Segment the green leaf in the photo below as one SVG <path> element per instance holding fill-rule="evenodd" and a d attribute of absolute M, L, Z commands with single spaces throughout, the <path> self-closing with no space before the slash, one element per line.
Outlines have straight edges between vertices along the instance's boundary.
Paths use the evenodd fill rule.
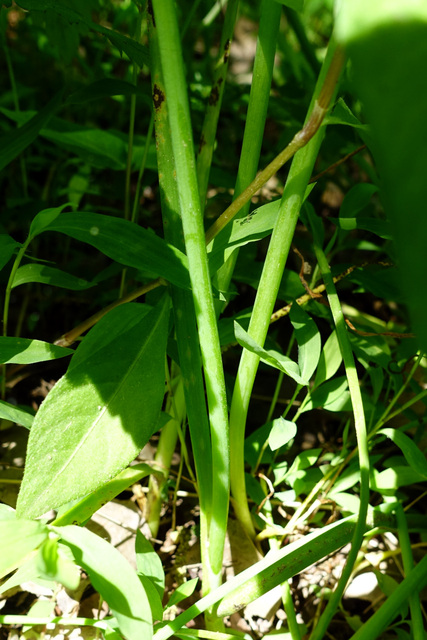
<path fill-rule="evenodd" d="M 0 363 L 5 364 L 29 364 L 51 360 L 67 356 L 73 354 L 74 350 L 62 347 L 45 342 L 37 340 L 21 338 L 8 337 L 0 336 Z"/>
<path fill-rule="evenodd" d="M 304 8 L 305 0 L 276 0 L 278 3 L 288 7 L 296 11 L 301 12 L 305 9 Z"/>
<path fill-rule="evenodd" d="M 172 594 L 166 606 L 166 608 L 176 605 L 183 600 L 193 594 L 198 582 L 198 578 L 194 578 L 189 580 L 178 586 Z"/>
<path fill-rule="evenodd" d="M 34 420 L 34 415 L 30 411 L 16 406 L 6 402 L 0 399 L 0 418 L 4 419 L 9 420 L 25 427 L 30 428 Z"/>
<path fill-rule="evenodd" d="M 301 377 L 307 386 L 318 364 L 321 350 L 321 339 L 320 334 L 314 321 L 298 304 L 293 304 L 290 311 L 290 319 L 295 331 L 295 335 L 298 345 L 298 363 L 301 373 Z"/>
<path fill-rule="evenodd" d="M 90 282 L 67 273 L 55 268 L 40 264 L 33 263 L 21 266 L 17 269 L 12 285 L 12 289 L 23 284 L 36 282 L 49 285 L 72 290 L 83 290 L 95 286 L 96 283 Z"/>
<path fill-rule="evenodd" d="M 269 446 L 274 451 L 285 445 L 296 436 L 297 429 L 297 425 L 293 422 L 281 417 L 272 421 L 272 427 L 269 436 Z"/>
<path fill-rule="evenodd" d="M 76 565 L 70 552 L 69 548 L 59 544 L 58 537 L 55 533 L 50 532 L 48 537 L 43 543 L 39 550 L 36 560 L 37 577 L 61 583 L 67 588 L 73 590 L 77 588 L 80 582 L 80 570 Z"/>
<path fill-rule="evenodd" d="M 40 211 L 35 217 L 32 222 L 30 227 L 29 234 L 27 242 L 31 241 L 35 237 L 44 231 L 62 212 L 69 205 L 67 203 L 55 208 L 51 208 Z"/>
<path fill-rule="evenodd" d="M 407 462 L 413 470 L 425 477 L 427 480 L 427 461 L 424 455 L 412 439 L 406 435 L 403 431 L 396 429 L 388 428 L 384 428 L 379 431 L 377 435 L 384 435 L 393 441 L 401 450 Z"/>
<path fill-rule="evenodd" d="M 345 376 L 340 376 L 322 384 L 311 393 L 310 399 L 300 413 L 309 411 L 316 408 L 320 408 L 335 412 L 351 410 L 351 402 L 347 379 Z"/>
<path fill-rule="evenodd" d="M 30 554 L 41 545 L 48 535 L 48 530 L 45 524 L 39 521 L 23 520 L 10 517 L 5 519 L 0 520 L 0 547 L 2 551 L 0 555 L 0 577 L 2 577 L 10 572 L 25 561 Z"/>
<path fill-rule="evenodd" d="M 360 217 L 348 218 L 334 218 L 332 217 L 329 219 L 341 229 L 346 231 L 350 231 L 358 229 L 368 231 L 384 239 L 392 239 L 392 230 L 389 221 L 361 216 Z"/>
<path fill-rule="evenodd" d="M 411 0 L 403 3 L 399 0 L 378 0 L 374 3 L 367 0 L 356 2 L 341 2 L 336 21 L 336 36 L 339 43 L 345 46 L 351 62 L 353 86 L 362 103 L 367 122 L 371 125 L 372 150 L 381 180 L 383 202 L 392 226 L 398 259 L 401 288 L 407 297 L 412 323 L 423 351 L 427 351 L 427 297 L 420 294 L 424 289 L 427 270 L 427 219 L 424 212 L 427 199 L 427 118 L 427 85 L 419 80 L 424 76 L 427 57 L 427 4 L 422 0 Z"/>
<path fill-rule="evenodd" d="M 335 329 L 328 338 L 320 355 L 319 361 L 314 382 L 314 389 L 322 383 L 329 379 L 336 373 L 340 366 L 342 361 L 342 357 L 337 335 Z"/>
<path fill-rule="evenodd" d="M 105 130 L 91 126 L 84 126 L 55 117 L 50 120 L 49 125 L 40 131 L 40 135 L 57 146 L 80 157 L 91 166 L 99 169 L 108 168 L 115 170 L 125 170 L 127 161 L 127 137 L 120 132 L 113 129 Z M 142 156 L 144 152 L 145 138 L 135 135 L 133 146 L 132 163 L 132 169 L 136 170 L 140 165 Z M 22 125 L 32 117 L 33 112 L 29 111 L 16 112 L 5 108 L 0 108 L 0 112 Z M 156 169 L 156 164 L 154 146 L 149 152 L 146 164 L 147 168 Z"/>
<path fill-rule="evenodd" d="M 9 235 L 5 234 L 0 234 L 0 271 L 4 267 L 13 255 L 21 246 L 21 245 L 12 239 Z"/>
<path fill-rule="evenodd" d="M 155 472 L 152 466 L 141 463 L 125 469 L 110 481 L 103 484 L 96 490 L 71 505 L 66 505 L 59 509 L 57 517 L 55 521 L 55 526 L 62 526 L 70 524 L 83 525 L 91 518 L 93 514 L 123 491 L 143 478 Z"/>
<path fill-rule="evenodd" d="M 324 125 L 345 125 L 367 130 L 367 126 L 361 123 L 358 119 L 352 112 L 348 106 L 343 99 L 344 98 L 339 98 L 331 114 L 326 116 L 324 121 Z"/>
<path fill-rule="evenodd" d="M 27 10 L 44 11 L 55 11 L 60 15 L 71 23 L 81 22 L 88 26 L 90 29 L 107 37 L 113 45 L 117 47 L 121 53 L 124 51 L 131 61 L 135 62 L 141 67 L 145 65 L 149 65 L 149 56 L 147 48 L 143 46 L 134 40 L 124 35 L 95 23 L 82 14 L 56 0 L 19 0 L 18 5 Z"/>
<path fill-rule="evenodd" d="M 65 101 L 65 104 L 75 105 L 78 104 L 83 104 L 87 102 L 113 96 L 122 95 L 131 96 L 137 94 L 148 98 L 148 94 L 142 91 L 138 87 L 131 83 L 113 78 L 103 78 L 80 88 L 69 95 Z"/>
<path fill-rule="evenodd" d="M 300 371 L 298 364 L 293 361 L 289 358 L 278 352 L 271 350 L 266 350 L 258 345 L 240 325 L 236 321 L 234 324 L 235 336 L 237 341 L 240 345 L 256 355 L 264 362 L 285 373 L 297 382 L 298 384 L 305 385 L 305 381 L 301 378 Z"/>
<path fill-rule="evenodd" d="M 30 433 L 25 471 L 17 506 L 18 512 L 32 518 L 96 490 L 124 469 L 136 456 L 151 436 L 156 426 L 164 394 L 164 362 L 168 326 L 169 300 L 165 295 L 157 306 L 149 313 L 138 304 L 122 305 L 111 311 L 92 329 L 79 346 L 64 377 L 59 380 L 39 409 Z"/>
<path fill-rule="evenodd" d="M 388 468 L 381 472 L 378 472 L 374 469 L 371 483 L 373 491 L 377 491 L 382 494 L 388 496 L 395 496 L 398 489 L 402 487 L 426 481 L 425 476 L 421 473 L 408 466 L 397 465 L 392 468 Z"/>
<path fill-rule="evenodd" d="M 86 529 L 70 525 L 65 527 L 52 528 L 61 536 L 62 541 L 70 548 L 76 561 L 89 575 L 93 586 L 108 604 L 117 620 L 120 631 L 127 640 L 151 640 L 153 631 L 151 611 L 148 599 L 141 582 L 135 572 L 127 561 L 114 546 Z"/>
<path fill-rule="evenodd" d="M 350 189 L 344 198 L 340 208 L 340 222 L 344 218 L 352 218 L 359 212 L 366 208 L 366 207 L 370 202 L 374 194 L 378 192 L 378 186 L 368 183 L 363 183 L 361 184 L 357 184 Z"/>
<path fill-rule="evenodd" d="M 178 250 L 167 243 L 152 232 L 126 220 L 89 212 L 85 213 L 76 212 L 74 213 L 65 213 L 53 220 L 45 230 L 56 231 L 62 233 L 93 246 L 112 259 L 122 264 L 142 270 L 146 270 L 164 278 L 174 284 L 183 288 L 190 288 L 186 256 Z"/>
<path fill-rule="evenodd" d="M 0 171 L 12 161 L 34 141 L 43 127 L 44 127 L 51 117 L 60 108 L 63 91 L 59 91 L 51 101 L 23 126 L 13 131 L 6 134 L 0 138 Z"/>
<path fill-rule="evenodd" d="M 137 568 L 138 572 L 149 579 L 153 584 L 157 590 L 161 599 L 163 596 L 165 585 L 165 576 L 161 560 L 158 555 L 154 550 L 151 544 L 138 529 L 136 536 L 135 545 Z"/>

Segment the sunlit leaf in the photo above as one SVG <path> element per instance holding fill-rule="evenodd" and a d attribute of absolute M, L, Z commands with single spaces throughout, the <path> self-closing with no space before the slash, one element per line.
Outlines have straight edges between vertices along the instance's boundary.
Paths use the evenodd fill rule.
<path fill-rule="evenodd" d="M 290 319 L 294 328 L 296 340 L 298 344 L 298 363 L 302 378 L 306 384 L 308 384 L 318 364 L 321 350 L 321 341 L 320 334 L 314 321 L 298 304 L 293 304 L 290 311 Z"/>
<path fill-rule="evenodd" d="M 269 445 L 272 450 L 276 450 L 285 445 L 296 436 L 297 429 L 297 425 L 293 422 L 280 417 L 272 422 L 272 427 L 269 436 Z"/>
<path fill-rule="evenodd" d="M 166 295 L 148 315 L 143 305 L 131 304 L 119 306 L 108 314 L 92 329 L 79 346 L 65 375 L 59 380 L 40 407 L 30 432 L 25 472 L 17 504 L 18 513 L 33 517 L 94 491 L 121 471 L 132 461 L 146 443 L 156 427 L 164 392 L 164 361 L 168 326 L 169 302 Z"/>
<path fill-rule="evenodd" d="M 95 284 L 82 279 L 50 266 L 33 263 L 20 266 L 16 272 L 12 285 L 12 289 L 23 284 L 35 282 L 72 290 L 83 290 L 91 287 Z"/>
<path fill-rule="evenodd" d="M 25 427 L 30 428 L 34 420 L 34 415 L 27 410 L 16 406 L 2 400 L 0 400 L 0 418 L 12 421 Z"/>
<path fill-rule="evenodd" d="M 98 536 L 84 528 L 69 525 L 55 529 L 63 541 L 72 551 L 76 561 L 89 575 L 93 586 L 107 602 L 118 622 L 121 633 L 129 640 L 151 639 L 153 630 L 151 611 L 148 599 L 142 584 L 132 567 L 120 552 L 112 545 Z"/>

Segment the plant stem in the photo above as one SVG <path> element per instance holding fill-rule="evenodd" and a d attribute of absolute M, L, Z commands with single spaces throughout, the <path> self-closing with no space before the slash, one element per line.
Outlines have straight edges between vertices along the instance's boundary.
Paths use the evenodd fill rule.
<path fill-rule="evenodd" d="M 197 173 L 201 206 L 203 211 L 205 202 L 217 128 L 228 67 L 230 43 L 233 34 L 239 0 L 229 0 L 227 7 L 223 26 L 219 51 L 219 58 L 215 68 L 212 86 L 206 109 L 197 159 Z"/>
<path fill-rule="evenodd" d="M 340 50 L 331 42 L 317 86 L 308 118 L 302 132 L 296 136 L 290 146 L 306 145 L 294 158 L 282 198 L 281 205 L 269 246 L 249 326 L 248 333 L 259 345 L 263 346 L 267 333 L 274 305 L 307 185 L 323 138 L 324 131 L 318 129 L 330 105 L 343 64 L 343 58 Z M 230 417 L 231 471 L 231 486 L 236 508 L 236 514 L 251 539 L 256 536 L 247 501 L 244 473 L 244 461 L 243 450 L 246 418 L 259 360 L 257 356 L 244 349 L 240 361 L 234 389 Z"/>
<path fill-rule="evenodd" d="M 346 372 L 353 410 L 355 428 L 358 446 L 360 473 L 360 504 L 358 516 L 349 554 L 338 584 L 316 626 L 311 635 L 309 640 L 320 640 L 324 635 L 338 605 L 356 561 L 363 538 L 369 503 L 369 471 L 370 467 L 368 441 L 364 411 L 360 387 L 352 349 L 349 341 L 344 317 L 333 279 L 332 274 L 325 255 L 317 239 L 315 231 L 313 231 L 315 252 L 325 285 Z"/>
<path fill-rule="evenodd" d="M 210 575 L 206 576 L 209 588 L 221 585 L 223 551 L 227 526 L 229 494 L 229 462 L 228 415 L 223 367 L 208 264 L 196 172 L 190 116 L 175 5 L 173 0 L 153 0 L 153 5 L 165 91 L 162 97 L 168 108 L 168 119 L 175 166 L 178 195 L 197 323 L 204 371 L 211 433 L 212 463 L 215 474 L 215 489 L 212 493 L 211 518 L 209 524 L 209 547 Z M 220 630 L 222 623 L 206 620 L 213 629 Z"/>

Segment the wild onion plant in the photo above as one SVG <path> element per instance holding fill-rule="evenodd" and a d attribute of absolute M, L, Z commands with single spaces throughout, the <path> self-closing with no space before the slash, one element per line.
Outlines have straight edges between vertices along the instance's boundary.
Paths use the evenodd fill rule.
<path fill-rule="evenodd" d="M 340 2 L 326 14 L 334 26 L 321 52 L 311 44 L 309 13 L 302 0 L 263 0 L 256 7 L 258 31 L 251 83 L 243 99 L 234 85 L 235 99 L 246 114 L 235 125 L 244 128 L 235 176 L 223 176 L 215 158 L 224 156 L 224 104 L 230 108 L 231 45 L 242 8 L 236 0 L 216 5 L 158 0 L 129 3 L 130 36 L 93 20 L 92 12 L 113 11 L 115 3 L 51 0 L 22 0 L 2 8 L 2 40 L 14 109 L 0 108 L 10 125 L 0 144 L 0 166 L 21 181 L 28 208 L 34 211 L 24 242 L 4 233 L 0 237 L 5 287 L 0 355 L 3 368 L 0 417 L 30 430 L 24 473 L 17 498 L 0 506 L 1 594 L 32 579 L 77 589 L 82 568 L 110 609 L 104 620 L 47 615 L 0 615 L 2 625 L 56 624 L 95 627 L 107 638 L 166 640 L 172 636 L 223 639 L 245 634 L 227 628 L 229 617 L 280 585 L 289 638 L 321 640 L 339 615 L 341 599 L 372 538 L 395 531 L 403 566 L 401 579 L 390 587 L 374 569 L 387 598 L 365 623 L 344 613 L 346 628 L 356 638 L 377 638 L 392 624 L 398 638 L 426 638 L 419 591 L 427 584 L 426 557 L 414 561 L 411 533 L 425 534 L 425 520 L 414 525 L 416 498 L 401 489 L 427 480 L 420 419 L 410 412 L 427 397 L 422 381 L 427 341 L 424 286 L 427 225 L 422 213 L 425 200 L 426 138 L 427 89 L 418 82 L 427 57 L 427 11 L 421 2 Z M 173 608 L 196 590 L 197 579 L 182 583 L 165 599 L 165 571 L 152 545 L 162 525 L 161 510 L 176 446 L 197 497 L 202 582 L 200 599 L 174 616 Z M 15 336 L 11 320 L 22 285 L 59 287 L 80 292 L 113 278 L 119 288 L 94 313 L 53 341 Z M 67 84 L 38 111 L 22 110 L 26 94 L 15 80 L 14 57 L 5 26 L 13 10 L 35 30 L 44 25 L 47 40 L 68 83 L 65 61 L 78 60 L 88 77 L 79 89 Z M 136 572 L 116 549 L 85 526 L 101 506 L 146 477 L 149 491 L 143 515 L 149 528 L 135 537 Z M 289 580 L 349 543 L 340 578 L 304 625 L 293 599 Z M 346 146 L 346 156 L 333 162 L 336 169 L 362 149 L 367 150 L 356 169 L 363 182 L 348 189 L 337 214 L 328 219 L 320 214 L 315 164 Z M 36 412 L 10 402 L 11 368 L 72 356 L 67 369 Z M 87 244 L 112 261 L 113 266 L 90 281 L 50 265 L 37 252 L 45 238 L 64 238 Z M 43 138 L 74 158 L 60 168 L 82 164 L 65 189 L 51 193 L 52 172 L 39 199 L 31 175 L 31 153 Z M 385 299 L 407 304 L 417 336 L 403 329 L 404 311 L 389 323 L 340 299 L 343 280 L 375 295 L 384 286 Z M 89 103 L 119 96 L 129 102 L 127 135 L 74 124 L 72 115 Z M 97 211 L 88 176 L 107 169 L 124 175 L 121 215 Z M 262 154 L 265 127 L 283 107 L 279 94 L 295 87 L 295 80 L 306 83 L 294 117 L 288 104 L 281 151 Z M 258 559 L 224 582 L 224 552 L 230 519 L 236 520 L 240 535 Z M 322 409 L 332 416 L 340 435 L 331 444 L 299 450 L 308 414 L 313 424 Z M 191 66 L 190 36 L 207 45 L 212 33 L 217 41 L 210 90 L 196 91 L 202 73 Z M 262 424 L 247 424 L 259 368 L 274 372 L 276 387 Z M 156 232 L 139 222 L 141 193 L 148 171 L 158 194 Z M 119 52 L 131 60 L 126 79 L 100 77 L 102 56 Z M 279 198 L 257 207 L 252 198 L 289 162 Z M 99 69 L 92 73 L 78 47 L 89 32 L 97 39 Z M 221 190 L 232 192 L 231 203 L 210 220 L 210 209 Z M 243 282 L 256 290 L 249 310 L 239 307 L 239 286 Z M 135 461 L 141 450 L 158 433 L 154 462 Z M 140 138 L 139 103 L 150 106 L 144 138 Z M 294 77 L 280 83 L 285 53 Z M 290 269 L 292 244 L 302 264 L 300 272 Z M 205 629 L 184 627 L 203 612 Z M 286 340 L 275 331 L 278 320 L 287 327 Z M 227 348 L 236 355 L 232 368 L 227 365 Z M 310 281 L 304 268 L 309 260 L 314 266 Z M 220 32 L 211 29 L 217 9 Z M 235 152 L 231 129 L 225 143 Z M 288 400 L 278 411 L 283 387 Z M 392 261 L 399 261 L 400 286 Z M 7 468 L 1 482 L 13 481 Z"/>

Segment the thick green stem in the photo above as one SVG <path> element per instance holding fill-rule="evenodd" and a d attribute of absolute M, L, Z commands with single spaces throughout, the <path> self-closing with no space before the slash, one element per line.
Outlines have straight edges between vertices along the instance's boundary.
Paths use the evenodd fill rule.
<path fill-rule="evenodd" d="M 323 137 L 324 129 L 318 129 L 330 105 L 343 64 L 342 53 L 331 43 L 317 86 L 309 116 L 302 132 L 294 138 L 295 145 L 306 144 L 296 155 L 293 161 L 283 195 L 280 209 L 270 243 L 259 285 L 252 315 L 248 330 L 249 335 L 260 345 L 264 344 L 277 295 L 305 192 Z M 234 388 L 230 418 L 231 476 L 231 486 L 237 516 L 251 538 L 255 538 L 255 531 L 247 501 L 244 471 L 244 439 L 246 419 L 253 386 L 260 358 L 244 349 L 241 358 Z"/>
<path fill-rule="evenodd" d="M 221 583 L 223 551 L 227 526 L 229 494 L 229 462 L 228 417 L 224 376 L 206 249 L 202 215 L 199 197 L 190 116 L 180 40 L 174 0 L 152 0 L 158 37 L 160 58 L 165 89 L 164 95 L 158 96 L 158 102 L 166 102 L 176 175 L 179 203 L 190 275 L 204 371 L 210 421 L 213 468 L 215 472 L 215 489 L 212 493 L 212 503 L 209 527 L 209 558 L 210 562 L 209 589 Z"/>
<path fill-rule="evenodd" d="M 281 5 L 274 0 L 262 0 L 260 21 L 249 102 L 238 172 L 234 194 L 234 201 L 247 188 L 255 177 L 259 162 L 270 94 L 277 37 L 280 23 Z M 228 290 L 239 252 L 236 249 L 217 273 L 215 283 L 218 290 L 224 292 Z M 250 197 L 239 211 L 239 217 L 244 217 L 249 213 Z M 221 312 L 222 303 L 217 301 L 217 312 Z M 207 241 L 209 241 L 210 235 L 208 230 Z"/>

